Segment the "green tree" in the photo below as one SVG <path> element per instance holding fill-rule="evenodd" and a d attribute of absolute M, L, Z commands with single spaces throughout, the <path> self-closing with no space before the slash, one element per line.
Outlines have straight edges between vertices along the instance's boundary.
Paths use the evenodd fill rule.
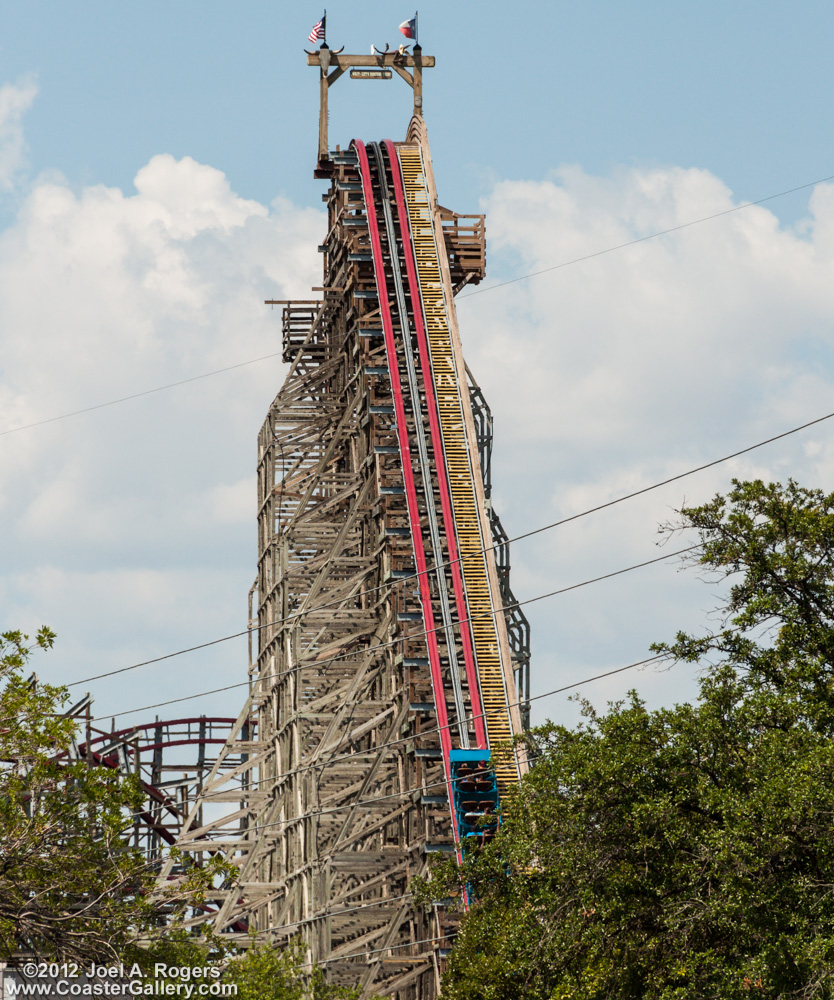
<path fill-rule="evenodd" d="M 358 1000 L 362 990 L 328 984 L 322 969 L 309 967 L 306 950 L 300 943 L 278 950 L 267 944 L 254 943 L 245 953 L 227 961 L 222 982 L 233 983 L 237 986 L 236 1000 Z"/>
<path fill-rule="evenodd" d="M 152 942 L 175 930 L 178 909 L 200 900 L 217 866 L 189 873 L 173 884 L 161 897 L 150 895 L 155 873 L 139 853 L 130 849 L 123 834 L 143 799 L 137 781 L 108 768 L 91 766 L 68 755 L 78 724 L 61 713 L 68 694 L 63 688 L 40 684 L 23 676 L 33 651 L 51 648 L 55 635 L 43 627 L 32 642 L 19 631 L 0 634 L 0 961 L 27 955 L 86 964 L 90 962 L 137 961 L 148 966 L 154 959 L 154 945 L 137 945 L 139 937 Z M 184 936 L 179 950 L 191 947 Z"/>
<path fill-rule="evenodd" d="M 310 965 L 307 948 L 299 940 L 279 949 L 253 935 L 249 948 L 241 949 L 218 935 L 199 939 L 175 931 L 159 941 L 153 959 L 177 970 L 184 966 L 205 968 L 213 966 L 221 983 L 235 985 L 237 1000 L 359 1000 L 361 989 L 328 984 L 323 969 Z M 171 982 L 182 982 L 184 977 L 176 974 L 170 977 Z M 217 982 L 212 975 L 206 981 Z"/>
<path fill-rule="evenodd" d="M 479 853 L 467 855 L 462 873 L 446 861 L 419 890 L 424 898 L 448 895 L 466 884 L 476 900 L 464 921 L 443 986 L 448 1000 L 620 1000 L 714 1000 L 834 997 L 834 569 L 834 494 L 758 482 L 736 482 L 729 495 L 681 512 L 683 527 L 696 530 L 702 543 L 696 562 L 727 581 L 723 620 L 717 634 L 701 637 L 679 634 L 674 642 L 654 647 L 682 661 L 703 664 L 698 702 L 650 712 L 636 694 L 600 714 L 585 702 L 583 723 L 574 729 L 549 724 L 530 735 L 535 768 L 504 805 L 503 823 L 493 843 Z"/>
<path fill-rule="evenodd" d="M 157 962 L 175 968 L 218 965 L 223 982 L 236 984 L 238 1000 L 357 1000 L 360 990 L 329 985 L 321 969 L 310 969 L 300 944 L 280 950 L 255 942 L 241 954 L 220 937 L 196 937 L 184 930 L 180 918 L 189 907 L 201 904 L 214 879 L 234 877 L 236 871 L 217 862 L 189 870 L 161 894 L 155 882 L 156 867 L 129 846 L 125 833 L 133 829 L 131 814 L 143 804 L 143 794 L 135 778 L 76 759 L 65 753 L 78 735 L 76 721 L 62 714 L 67 689 L 38 683 L 24 675 L 34 651 L 50 649 L 56 636 L 46 627 L 32 639 L 16 630 L 0 634 L 0 960 L 8 961 L 30 956 L 82 964 L 138 963 L 149 976 Z"/>

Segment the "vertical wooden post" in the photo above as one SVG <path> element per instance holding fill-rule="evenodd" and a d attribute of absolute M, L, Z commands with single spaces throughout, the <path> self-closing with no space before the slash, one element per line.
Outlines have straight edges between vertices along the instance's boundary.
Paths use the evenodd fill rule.
<path fill-rule="evenodd" d="M 360 78 L 371 79 L 390 79 L 394 72 L 409 84 L 413 93 L 413 115 L 423 119 L 423 101 L 422 80 L 423 70 L 435 66 L 435 57 L 430 55 L 423 56 L 420 45 L 416 43 L 412 53 L 376 50 L 370 55 L 345 54 L 342 48 L 332 50 L 324 44 L 318 51 L 306 52 L 308 66 L 318 67 L 320 74 L 320 110 L 317 167 L 314 176 L 325 178 L 331 176 L 334 164 L 330 161 L 328 136 L 329 126 L 328 115 L 329 89 L 344 73 L 355 69 L 374 72 L 357 73 Z"/>
<path fill-rule="evenodd" d="M 329 158 L 328 131 L 328 97 L 329 83 L 328 74 L 330 62 L 330 49 L 322 45 L 319 51 L 320 73 L 320 109 L 318 162 L 321 163 Z"/>
<path fill-rule="evenodd" d="M 414 58 L 413 71 L 413 115 L 422 117 L 422 50 L 419 45 L 415 45 L 413 53 Z"/>

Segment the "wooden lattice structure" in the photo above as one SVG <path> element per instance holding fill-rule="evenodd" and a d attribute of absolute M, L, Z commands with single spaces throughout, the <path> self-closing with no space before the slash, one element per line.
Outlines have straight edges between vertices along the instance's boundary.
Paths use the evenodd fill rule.
<path fill-rule="evenodd" d="M 487 728 L 493 741 L 520 733 L 526 709 L 516 690 L 528 691 L 529 647 L 526 618 L 512 605 L 506 537 L 488 503 L 491 417 L 478 387 L 466 377 L 452 301 L 457 291 L 485 274 L 484 217 L 462 216 L 437 205 L 425 127 L 417 114 L 406 143 L 375 146 L 379 173 L 372 176 L 364 144 L 320 156 L 316 174 L 329 178 L 321 298 L 280 303 L 286 377 L 258 437 L 258 577 L 251 593 L 251 692 L 177 845 L 198 862 L 217 852 L 234 861 L 240 872 L 237 884 L 217 888 L 211 908 L 194 914 L 193 924 L 210 921 L 218 932 L 246 937 L 242 929 L 263 933 L 278 946 L 299 935 L 332 979 L 403 1000 L 431 1000 L 438 992 L 443 961 L 458 919 L 440 903 L 428 910 L 415 907 L 408 893 L 412 877 L 426 872 L 432 852 L 454 852 L 462 833 L 450 792 L 449 739 L 488 761 Z M 440 533 L 449 413 L 433 426 L 423 412 L 433 396 L 428 367 L 415 368 L 410 324 L 421 310 L 436 355 L 447 338 L 448 366 L 462 415 L 452 427 L 464 450 L 448 473 L 458 518 L 466 488 L 471 491 L 472 514 L 450 535 Z M 421 213 L 427 250 L 417 252 L 408 301 L 402 293 L 400 319 L 392 321 L 385 283 L 402 280 L 398 268 L 412 248 L 408 212 Z M 394 185 L 408 184 L 397 224 L 389 208 L 385 169 Z M 526 763 L 519 759 L 498 769 L 499 784 L 516 780 Z M 433 546 L 425 573 L 419 570 L 417 542 L 431 534 Z M 437 322 L 414 290 L 432 284 Z M 379 233 L 383 208 L 388 224 L 384 255 Z M 466 610 L 476 593 L 485 613 Z M 321 75 L 335 72 L 330 55 Z M 461 599 L 454 619 L 450 595 Z M 170 862 L 162 877 L 176 873 Z"/>

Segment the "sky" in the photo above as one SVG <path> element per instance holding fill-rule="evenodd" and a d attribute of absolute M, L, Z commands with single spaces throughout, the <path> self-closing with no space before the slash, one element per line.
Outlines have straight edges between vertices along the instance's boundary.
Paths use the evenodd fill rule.
<path fill-rule="evenodd" d="M 322 8 L 306 4 L 43 3 L 0 7 L 0 604 L 2 628 L 53 627 L 59 641 L 34 664 L 42 678 L 67 684 L 244 630 L 255 567 L 256 433 L 282 380 L 279 313 L 262 305 L 265 298 L 305 297 L 319 280 L 324 186 L 312 178 L 317 136 L 317 80 L 302 51 Z M 511 537 L 679 473 L 834 410 L 834 180 L 834 143 L 830 105 L 834 8 L 824 3 L 454 4 L 420 6 L 421 43 L 438 67 L 426 71 L 424 103 L 441 203 L 487 216 L 488 279 L 457 300 L 466 357 L 492 407 L 495 423 L 494 500 Z M 826 423 L 730 462 L 513 546 L 513 587 L 522 601 L 667 553 L 657 526 L 674 520 L 676 509 L 726 490 L 732 476 L 786 480 L 834 490 L 832 427 Z M 533 631 L 533 692 L 541 693 L 641 659 L 655 640 L 715 627 L 721 587 L 675 559 L 528 605 Z M 119 725 L 198 714 L 237 715 L 242 689 L 157 708 L 157 703 L 246 680 L 245 637 L 72 689 L 94 693 L 96 714 Z M 331 93 L 331 144 L 403 136 L 411 113 L 405 85 L 341 80 Z M 397 25 L 413 10 L 371 0 L 328 7 L 328 42 L 360 53 L 398 41 Z M 580 689 L 599 706 L 635 686 L 653 706 L 695 696 L 693 667 L 636 670 Z M 588 260 L 575 260 L 799 186 L 802 190 Z M 577 706 L 562 695 L 537 701 L 533 719 L 575 720 Z M 128 402 L 21 430 L 17 428 L 141 392 Z M 235 365 L 240 367 L 158 392 L 148 390 Z"/>

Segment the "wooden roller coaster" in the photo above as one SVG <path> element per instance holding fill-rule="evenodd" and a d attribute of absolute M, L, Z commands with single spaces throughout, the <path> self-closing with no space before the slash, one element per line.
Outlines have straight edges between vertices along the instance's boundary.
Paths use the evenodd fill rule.
<path fill-rule="evenodd" d="M 511 741 L 524 730 L 529 692 L 529 628 L 510 591 L 507 537 L 490 505 L 491 415 L 463 359 L 453 296 L 485 275 L 484 217 L 459 215 L 438 205 L 422 107 L 422 69 L 435 63 L 420 51 L 352 57 L 323 48 L 307 58 L 321 72 L 321 127 L 316 175 L 329 181 L 321 297 L 281 303 L 285 378 L 258 438 L 259 571 L 250 595 L 251 650 L 250 693 L 177 839 L 179 848 L 197 862 L 217 852 L 234 861 L 240 874 L 235 884 L 217 888 L 211 908 L 193 914 L 193 924 L 210 921 L 217 932 L 242 937 L 255 930 L 278 944 L 300 935 L 331 979 L 402 1000 L 427 1000 L 437 996 L 443 961 L 458 919 L 441 902 L 429 910 L 416 907 L 409 896 L 410 879 L 425 872 L 431 852 L 458 853 L 465 837 L 487 838 L 497 819 L 501 794 L 526 771 L 526 761 Z M 330 153 L 327 141 L 327 90 L 350 67 L 393 69 L 414 88 L 414 114 L 404 142 L 361 143 Z"/>

